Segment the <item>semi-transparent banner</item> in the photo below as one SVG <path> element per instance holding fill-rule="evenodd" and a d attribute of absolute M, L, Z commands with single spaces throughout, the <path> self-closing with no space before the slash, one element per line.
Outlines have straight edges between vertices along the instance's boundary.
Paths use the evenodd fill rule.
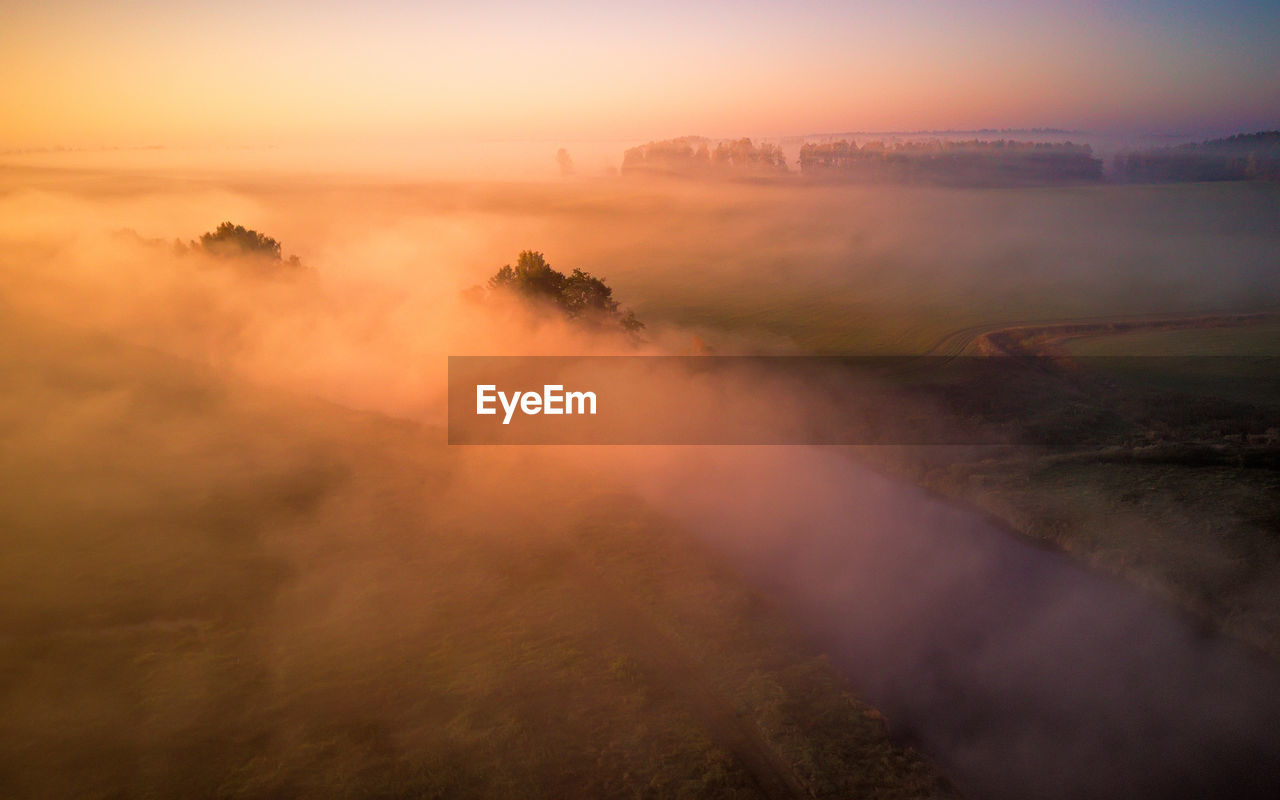
<path fill-rule="evenodd" d="M 975 357 L 601 356 L 573 357 L 466 357 L 449 357 L 448 441 L 455 444 L 962 444 L 1110 445 L 1133 448 L 1169 445 L 1266 453 L 1274 450 L 1280 433 L 1280 357 Z"/>

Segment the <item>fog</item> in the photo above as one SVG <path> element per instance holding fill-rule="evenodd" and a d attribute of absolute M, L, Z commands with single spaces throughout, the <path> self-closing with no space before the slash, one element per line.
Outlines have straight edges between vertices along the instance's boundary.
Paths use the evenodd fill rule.
<path fill-rule="evenodd" d="M 835 451 L 759 449 L 685 451 L 671 456 L 668 469 L 646 470 L 643 494 L 705 537 L 796 612 L 796 617 L 877 705 L 936 754 L 962 791 L 977 797 L 1268 797 L 1280 778 L 1280 741 L 1272 727 L 1280 708 L 1280 677 L 1273 665 L 1228 643 L 1200 635 L 1182 618 L 1115 580 L 1092 574 L 1053 552 L 1016 539 L 987 520 L 863 469 Z"/>
<path fill-rule="evenodd" d="M 109 173 L 11 168 L 6 177 L 6 225 L 24 241 L 62 236 L 91 237 L 128 227 L 145 237 L 190 239 L 226 218 L 269 233 L 315 268 L 324 280 L 410 286 L 412 292 L 442 297 L 482 280 L 524 248 L 541 249 L 558 268 L 580 267 L 605 278 L 650 327 L 670 322 L 688 330 L 754 337 L 753 352 L 768 339 L 776 346 L 835 352 L 919 352 L 945 333 L 978 322 L 1149 312 L 1198 311 L 1265 307 L 1277 300 L 1272 256 L 1280 201 L 1269 185 L 1115 186 L 973 191 L 894 187 L 817 187 L 591 178 L 520 182 L 328 176 L 318 165 L 311 170 L 190 175 L 180 170 L 132 169 Z M 546 148 L 546 170 L 554 171 L 554 148 Z"/>
<path fill-rule="evenodd" d="M 637 496 L 730 562 L 832 656 L 857 689 L 979 796 L 1158 796 L 1192 779 L 1247 788 L 1275 775 L 1275 671 L 1193 638 L 1170 612 L 1020 544 L 850 463 L 848 455 L 795 449 L 449 448 L 444 442 L 447 355 L 678 354 L 700 341 L 719 353 L 922 352 L 954 329 L 992 318 L 1013 321 L 1156 311 L 1261 308 L 1280 298 L 1273 269 L 1280 195 L 1266 186 L 978 191 L 643 182 L 589 177 L 532 183 L 466 181 L 388 182 L 369 178 L 10 167 L 0 174 L 0 302 L 4 372 L 12 381 L 0 404 L 6 512 L 4 739 L 14 796 L 73 796 L 89 785 L 160 795 L 214 782 L 234 794 L 317 788 L 297 775 L 324 761 L 326 781 L 374 753 L 433 752 L 444 763 L 470 740 L 455 727 L 469 695 L 422 678 L 412 658 L 460 642 L 455 671 L 491 687 L 510 676 L 473 642 L 512 635 L 510 587 L 530 585 L 582 545 L 575 525 L 592 497 Z M 580 267 L 604 278 L 646 324 L 643 341 L 590 331 L 517 304 L 471 304 L 462 296 L 525 248 L 540 250 L 561 271 Z M 285 275 L 175 247 L 229 219 L 278 238 L 306 269 Z M 312 754 L 303 730 L 333 723 L 334 753 Z M 249 770 L 210 742 L 258 737 L 235 747 L 259 754 Z M 151 651 L 155 635 L 183 641 L 178 657 Z M 556 717 L 554 696 L 540 700 L 549 725 Z M 780 395 L 779 414 L 805 414 Z M 581 174 L 591 160 L 570 149 Z"/>

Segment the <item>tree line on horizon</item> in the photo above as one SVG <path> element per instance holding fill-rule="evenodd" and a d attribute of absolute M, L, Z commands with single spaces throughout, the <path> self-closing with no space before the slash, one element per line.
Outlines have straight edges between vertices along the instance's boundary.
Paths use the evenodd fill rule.
<path fill-rule="evenodd" d="M 985 140 L 947 141 L 934 140 L 887 144 L 880 141 L 867 142 L 860 147 L 851 140 L 802 144 L 799 156 L 800 173 L 807 176 L 871 182 L 952 184 L 969 186 L 1094 182 L 1102 180 L 1102 161 L 1094 156 L 1088 145 L 1070 143 L 1044 143 L 1008 140 Z"/>
<path fill-rule="evenodd" d="M 889 143 L 873 139 L 860 145 L 852 139 L 801 143 L 795 167 L 800 176 L 821 182 L 913 183 L 960 186 L 1002 186 L 1098 183 L 1105 179 L 1102 161 L 1087 144 L 1033 142 L 1008 139 L 950 141 L 935 139 Z M 1280 180 L 1280 131 L 1266 131 L 1177 146 L 1124 151 L 1114 157 L 1114 181 L 1126 182 L 1224 181 L 1229 180 Z M 716 142 L 706 137 L 689 136 L 650 142 L 624 151 L 622 175 L 655 175 L 706 178 L 771 177 L 794 175 L 780 146 L 769 143 L 755 144 L 747 138 Z"/>
<path fill-rule="evenodd" d="M 797 165 L 800 176 L 846 181 L 951 183 L 965 185 L 995 185 L 1046 182 L 1086 182 L 1102 180 L 1102 164 L 1087 145 L 1030 143 L 1009 140 L 949 142 L 936 140 L 890 144 L 875 140 L 859 146 L 851 140 L 802 144 Z M 781 147 L 770 143 L 754 144 L 749 138 L 721 141 L 712 148 L 710 138 L 689 136 L 652 142 L 625 151 L 621 173 L 698 177 L 777 176 L 792 174 Z"/>
<path fill-rule="evenodd" d="M 1181 145 L 1120 152 L 1114 159 L 1114 171 L 1117 179 L 1126 182 L 1176 182 L 1203 181 L 1280 180 L 1280 131 L 1265 131 Z"/>
<path fill-rule="evenodd" d="M 623 175 L 641 173 L 679 175 L 712 176 L 719 174 L 785 174 L 789 171 L 784 153 L 779 146 L 768 143 L 754 144 L 750 138 L 722 141 L 712 148 L 710 139 L 696 135 L 652 142 L 625 150 L 621 170 Z"/>

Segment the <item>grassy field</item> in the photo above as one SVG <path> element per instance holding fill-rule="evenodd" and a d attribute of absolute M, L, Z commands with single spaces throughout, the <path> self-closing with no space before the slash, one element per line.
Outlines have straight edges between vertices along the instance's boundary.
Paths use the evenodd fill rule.
<path fill-rule="evenodd" d="M 436 369 L 429 341 L 449 301 L 531 247 L 564 272 L 579 267 L 604 277 L 663 347 L 699 337 L 717 352 L 961 354 L 980 335 L 1014 323 L 1146 314 L 1250 311 L 1280 304 L 1275 266 L 1280 187 L 1244 184 L 991 190 L 570 181 L 557 183 L 372 185 L 267 177 L 238 179 L 11 170 L 0 176 L 0 297 L 163 346 L 186 360 L 7 313 L 0 320 L 0 518 L 5 550 L 0 566 L 1 795 L 17 797 L 154 796 L 934 796 L 949 790 L 924 759 L 891 740 L 883 722 L 786 623 L 681 530 L 582 466 L 504 452 L 448 449 L 441 431 L 305 397 L 314 394 L 365 407 L 420 403 L 424 384 L 400 379 Z M 1280 493 L 1265 430 L 1252 430 L 1266 395 L 1241 400 L 1138 379 L 1115 424 L 1068 448 L 870 448 L 856 454 L 1169 597 L 1219 628 L 1280 655 Z M 166 255 L 101 243 L 117 227 L 165 241 L 196 236 L 228 216 L 279 237 L 315 271 L 312 284 L 249 285 Z M 1104 417 L 1117 387 L 1085 375 L 1086 389 L 1011 399 L 987 384 L 953 397 L 964 420 L 1054 429 Z M 1265 331 L 1149 333 L 1148 346 L 1214 347 Z M 227 378 L 238 367 L 295 394 Z M 1132 348 L 1134 341 L 1075 341 L 1084 348 Z"/>
<path fill-rule="evenodd" d="M 1067 340 L 1064 347 L 1066 352 L 1090 366 L 1127 383 L 1160 388 L 1175 393 L 1262 405 L 1274 404 L 1280 395 L 1280 379 L 1274 364 L 1266 360 L 1280 358 L 1280 324 L 1266 323 L 1234 327 L 1191 330 L 1138 332 Z"/>
<path fill-rule="evenodd" d="M 810 353 L 925 353 L 950 334 L 965 327 L 1138 314 L 1254 310 L 1280 305 L 1280 286 L 1273 273 L 1280 191 L 1268 185 L 1179 185 L 952 191 L 889 187 L 869 188 L 745 190 L 732 200 L 689 193 L 670 205 L 675 220 L 652 218 L 653 227 L 663 232 L 635 252 L 622 254 L 594 248 L 582 258 L 615 281 L 622 296 L 631 298 L 642 318 L 708 330 L 714 335 L 764 334 Z M 612 213 L 639 226 L 645 218 L 619 203 Z"/>
<path fill-rule="evenodd" d="M 1035 431 L 1066 433 L 1066 438 L 1054 446 L 942 448 L 904 448 L 892 453 L 864 450 L 859 454 L 950 497 L 982 509 L 1029 536 L 1054 544 L 1097 568 L 1123 576 L 1195 614 L 1208 627 L 1229 633 L 1275 657 L 1280 657 L 1280 395 L 1280 376 L 1273 343 L 1280 328 L 1268 324 L 1227 328 L 1141 332 L 1066 340 L 1060 347 L 1071 359 L 1020 395 L 1007 386 L 974 385 L 951 387 L 951 409 L 1013 432 L 1014 440 L 1034 441 Z"/>
<path fill-rule="evenodd" d="M 721 349 L 869 354 L 926 352 L 955 331 L 972 326 L 1134 314 L 1255 310 L 1280 306 L 1280 286 L 1274 270 L 1280 190 L 1275 184 L 1229 183 L 968 190 L 891 186 L 779 186 L 609 179 L 530 183 L 378 183 L 320 177 L 272 176 L 214 179 L 206 175 L 103 175 L 91 172 L 14 169 L 0 175 L 0 197 L 9 199 L 19 222 L 32 205 L 63 194 L 100 209 L 86 228 L 133 228 L 148 238 L 194 237 L 227 217 L 270 233 L 322 273 L 360 268 L 380 277 L 395 270 L 450 293 L 482 282 L 523 249 L 538 249 L 561 272 L 579 267 L 608 280 L 618 297 L 656 332 L 671 326 L 681 335 L 695 334 Z"/>
<path fill-rule="evenodd" d="M 663 250 L 691 244 L 680 237 L 656 243 L 652 258 L 612 270 L 646 318 L 708 329 L 708 342 L 762 339 L 804 353 L 963 353 L 978 336 L 1012 324 L 1273 310 L 1280 304 L 1280 283 L 1273 269 L 1280 246 L 1280 188 L 1266 184 L 1181 184 L 966 192 L 890 189 L 841 189 L 801 196 L 752 197 L 755 239 L 700 213 L 695 203 L 683 212 L 712 234 L 682 254 Z M 1254 422 L 1276 418 L 1277 377 L 1238 360 L 1099 359 L 1092 356 L 1239 356 L 1280 354 L 1280 327 L 1267 324 L 1224 328 L 1145 332 L 1067 340 L 1066 350 L 1113 383 L 1100 396 L 1079 403 L 1073 391 L 1037 399 L 1031 409 L 999 408 L 1002 420 L 1021 419 L 1028 429 L 1064 429 L 1080 420 L 1110 418 L 1115 402 L 1124 410 L 1113 428 L 1095 431 L 1081 447 L 1055 450 L 943 449 L 864 450 L 857 456 L 885 464 L 899 474 L 994 514 L 1034 538 L 1049 541 L 1097 567 L 1126 577 L 1269 653 L 1280 656 L 1280 522 L 1272 437 Z M 996 387 L 974 387 L 976 392 L 999 395 Z"/>
<path fill-rule="evenodd" d="M 1067 352 L 1078 357 L 1155 356 L 1280 356 L 1280 324 L 1260 324 L 1239 327 L 1168 331 L 1142 331 L 1116 335 L 1089 337 L 1070 340 L 1066 345 Z"/>
<path fill-rule="evenodd" d="M 4 319 L 0 364 L 7 388 L 0 400 L 0 703 L 0 794 L 8 798 L 101 797 L 929 797 L 948 791 L 923 758 L 891 741 L 883 718 L 856 698 L 825 660 L 792 636 L 766 600 L 750 592 L 677 527 L 629 497 L 556 463 L 446 448 L 440 431 L 229 381 L 220 373 L 145 350 L 8 316 Z"/>

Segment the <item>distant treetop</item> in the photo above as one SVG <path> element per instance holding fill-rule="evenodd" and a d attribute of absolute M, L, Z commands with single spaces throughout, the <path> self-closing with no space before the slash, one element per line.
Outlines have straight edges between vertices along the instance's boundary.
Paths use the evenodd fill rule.
<path fill-rule="evenodd" d="M 1280 180 L 1280 131 L 1265 131 L 1167 147 L 1124 151 L 1116 156 L 1113 163 L 1118 180 L 1135 182 L 1225 181 L 1244 180 Z"/>
<path fill-rule="evenodd" d="M 555 160 L 559 168 L 562 177 L 567 177 L 571 176 L 575 173 L 575 169 L 573 161 L 566 148 L 559 148 L 555 156 Z"/>
<path fill-rule="evenodd" d="M 1000 139 L 953 141 L 936 139 L 886 144 L 882 141 L 869 141 L 860 146 L 852 140 L 802 144 L 799 156 L 800 172 L 806 176 L 826 179 L 877 182 L 895 182 L 969 186 L 1036 185 L 1101 181 L 1102 162 L 1094 157 L 1090 147 L 1069 142 L 1047 143 Z"/>
<path fill-rule="evenodd" d="M 625 151 L 622 167 L 622 173 L 645 173 L 674 175 L 717 176 L 747 174 L 785 174 L 788 170 L 784 152 L 776 145 L 764 142 L 757 146 L 748 138 L 718 142 L 712 149 L 710 140 L 703 137 L 687 136 L 669 140 L 650 142 Z"/>
<path fill-rule="evenodd" d="M 1191 151 L 1240 156 L 1254 155 L 1260 157 L 1275 158 L 1280 157 L 1280 131 L 1261 131 L 1261 132 L 1237 134 L 1229 137 L 1181 145 L 1174 149 L 1181 151 Z"/>
<path fill-rule="evenodd" d="M 208 253 L 221 256 L 252 255 L 262 255 L 277 260 L 281 258 L 281 245 L 277 240 L 258 232 L 230 222 L 222 222 L 215 231 L 203 234 L 200 238 L 200 247 Z"/>
<path fill-rule="evenodd" d="M 604 281 L 576 268 L 567 276 L 551 267 L 541 252 L 527 250 L 519 253 L 515 266 L 504 264 L 488 282 L 488 293 L 509 294 L 557 310 L 569 319 L 595 325 L 619 325 L 625 332 L 636 333 L 645 326 L 630 311 L 622 309 L 612 295 L 612 289 Z M 483 290 L 473 290 L 470 295 L 483 298 Z"/>
<path fill-rule="evenodd" d="M 192 242 L 191 247 L 217 257 L 235 257 L 250 256 L 284 264 L 293 267 L 301 267 L 298 256 L 291 256 L 286 260 L 282 258 L 280 241 L 254 230 L 227 221 L 220 224 L 215 231 L 203 234 L 197 242 Z"/>

